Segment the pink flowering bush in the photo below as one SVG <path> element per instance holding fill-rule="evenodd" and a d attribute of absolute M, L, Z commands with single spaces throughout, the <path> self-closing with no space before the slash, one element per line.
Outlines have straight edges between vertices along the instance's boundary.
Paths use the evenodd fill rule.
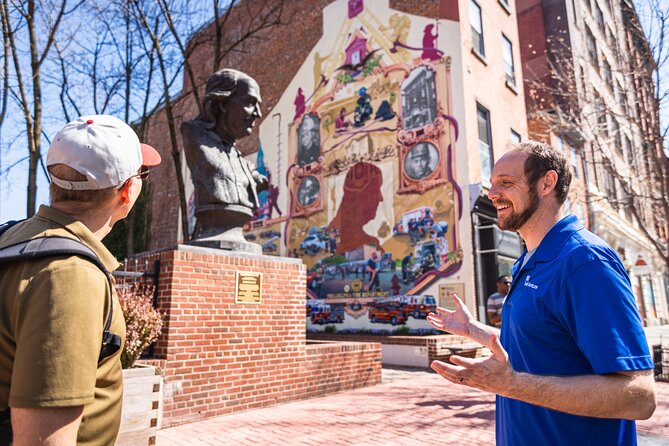
<path fill-rule="evenodd" d="M 121 356 L 122 368 L 131 368 L 144 349 L 157 340 L 161 332 L 162 326 L 162 317 L 159 311 L 153 307 L 153 287 L 132 287 L 128 288 L 122 288 L 117 290 L 118 297 L 125 318 L 126 326 L 126 339 L 123 351 Z"/>

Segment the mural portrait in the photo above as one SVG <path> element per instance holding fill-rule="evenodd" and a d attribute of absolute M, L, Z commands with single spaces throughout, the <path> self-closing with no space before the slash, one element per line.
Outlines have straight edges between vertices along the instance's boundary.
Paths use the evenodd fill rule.
<path fill-rule="evenodd" d="M 405 130 L 409 130 L 419 128 L 433 122 L 437 116 L 437 105 L 434 72 L 423 66 L 413 70 L 402 86 L 402 112 L 403 126 Z"/>
<path fill-rule="evenodd" d="M 404 162 L 404 171 L 409 178 L 413 180 L 422 180 L 430 176 L 434 171 L 439 161 L 439 152 L 437 148 L 434 144 L 427 142 L 423 142 L 414 146 L 405 157 Z"/>
<path fill-rule="evenodd" d="M 315 114 L 307 114 L 304 117 L 298 128 L 298 140 L 297 163 L 300 167 L 311 163 L 317 161 L 320 155 L 320 145 L 321 141 L 320 128 L 320 120 Z"/>
<path fill-rule="evenodd" d="M 320 193 L 320 183 L 316 177 L 311 175 L 302 179 L 297 189 L 297 200 L 300 205 L 304 207 L 310 206 L 315 202 L 318 197 Z"/>

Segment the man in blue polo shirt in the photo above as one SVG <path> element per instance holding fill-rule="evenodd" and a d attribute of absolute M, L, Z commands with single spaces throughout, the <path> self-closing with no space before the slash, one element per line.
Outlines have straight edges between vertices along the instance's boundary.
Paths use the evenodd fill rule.
<path fill-rule="evenodd" d="M 518 231 L 528 248 L 514 266 L 512 287 L 503 307 L 501 337 L 496 329 L 477 322 L 459 298 L 454 295 L 456 310 L 451 311 L 441 308 L 427 318 L 436 328 L 470 338 L 490 348 L 492 357 L 471 359 L 453 356 L 450 364 L 435 360 L 431 367 L 449 381 L 497 393 L 496 429 L 497 445 L 636 445 L 635 419 L 648 419 L 655 411 L 656 397 L 652 371 L 653 365 L 628 276 L 616 253 L 601 239 L 584 228 L 573 215 L 561 217 L 561 209 L 568 192 L 571 176 L 566 156 L 545 144 L 529 141 L 517 145 L 496 163 L 493 170 L 489 195 L 498 212 L 498 224 L 501 229 Z"/>

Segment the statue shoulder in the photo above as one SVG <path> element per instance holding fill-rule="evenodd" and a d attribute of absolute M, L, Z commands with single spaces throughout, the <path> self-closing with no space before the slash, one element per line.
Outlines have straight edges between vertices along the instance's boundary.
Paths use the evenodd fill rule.
<path fill-rule="evenodd" d="M 221 145 L 220 137 L 211 129 L 209 127 L 205 121 L 200 118 L 197 118 L 192 120 L 183 122 L 180 127 L 184 147 L 188 150 L 199 150 L 204 145 L 211 147 L 215 147 Z"/>

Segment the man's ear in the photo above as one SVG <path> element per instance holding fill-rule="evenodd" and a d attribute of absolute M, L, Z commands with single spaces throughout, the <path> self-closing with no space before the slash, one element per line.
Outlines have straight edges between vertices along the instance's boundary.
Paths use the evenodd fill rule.
<path fill-rule="evenodd" d="M 130 199 L 131 195 L 130 193 L 130 189 L 132 186 L 134 180 L 135 179 L 131 178 L 125 182 L 118 191 L 118 196 L 123 204 L 127 204 L 130 203 Z"/>
<path fill-rule="evenodd" d="M 558 177 L 556 170 L 550 170 L 545 174 L 541 183 L 541 187 L 540 191 L 541 195 L 545 196 L 550 194 L 555 188 L 557 183 Z"/>

